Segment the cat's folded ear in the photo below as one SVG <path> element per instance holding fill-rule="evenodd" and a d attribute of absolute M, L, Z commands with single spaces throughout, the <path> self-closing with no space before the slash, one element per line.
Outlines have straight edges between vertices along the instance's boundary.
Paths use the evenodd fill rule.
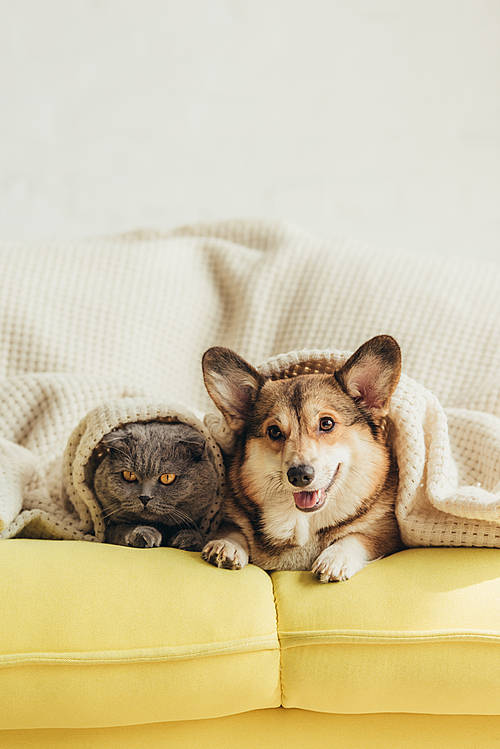
<path fill-rule="evenodd" d="M 190 454 L 194 461 L 199 461 L 203 457 L 206 446 L 206 442 L 203 436 L 199 433 L 194 431 L 184 438 L 180 438 L 178 444 L 185 448 Z"/>
<path fill-rule="evenodd" d="M 118 428 L 103 436 L 99 444 L 99 445 L 103 451 L 108 453 L 114 449 L 117 450 L 123 449 L 123 447 L 128 440 L 129 435 L 124 428 Z"/>

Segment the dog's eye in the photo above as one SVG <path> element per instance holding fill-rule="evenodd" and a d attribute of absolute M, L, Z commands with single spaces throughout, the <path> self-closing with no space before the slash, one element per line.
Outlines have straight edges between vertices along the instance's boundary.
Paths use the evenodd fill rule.
<path fill-rule="evenodd" d="M 319 421 L 319 427 L 320 431 L 324 431 L 327 432 L 332 430 L 335 425 L 335 423 L 333 419 L 329 417 L 322 417 Z"/>
<path fill-rule="evenodd" d="M 159 478 L 160 483 L 164 485 L 168 485 L 172 483 L 176 478 L 176 474 L 172 473 L 163 473 Z"/>
<path fill-rule="evenodd" d="M 123 470 L 125 471 L 122 471 L 122 476 L 125 481 L 130 482 L 135 482 L 137 481 L 137 477 L 135 473 L 127 470 Z"/>
<path fill-rule="evenodd" d="M 275 425 L 270 425 L 267 430 L 267 433 L 270 439 L 275 441 L 279 440 L 283 438 L 283 434 L 279 428 Z"/>

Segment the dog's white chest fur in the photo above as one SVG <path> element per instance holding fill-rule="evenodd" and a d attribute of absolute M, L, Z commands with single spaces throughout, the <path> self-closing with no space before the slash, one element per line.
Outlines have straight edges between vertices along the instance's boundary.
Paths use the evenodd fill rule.
<path fill-rule="evenodd" d="M 278 502 L 273 506 L 267 507 L 263 514 L 264 527 L 268 536 L 279 541 L 284 542 L 289 541 L 294 544 L 302 546 L 308 543 L 310 536 L 310 529 L 309 518 L 294 507 L 288 507 L 289 501 L 288 498 L 285 506 L 285 502 Z"/>
<path fill-rule="evenodd" d="M 305 516 L 301 515 L 297 515 L 296 519 L 295 528 L 295 538 L 293 539 L 296 544 L 302 546 L 306 544 L 309 540 L 310 534 L 310 530 L 309 519 Z"/>

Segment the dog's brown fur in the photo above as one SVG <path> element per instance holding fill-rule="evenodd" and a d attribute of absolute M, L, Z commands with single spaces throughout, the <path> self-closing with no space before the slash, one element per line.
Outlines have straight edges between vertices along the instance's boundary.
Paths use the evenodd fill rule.
<path fill-rule="evenodd" d="M 379 336 L 365 343 L 335 374 L 301 374 L 290 379 L 266 380 L 252 367 L 230 350 L 217 347 L 208 350 L 203 357 L 204 376 L 208 392 L 236 434 L 236 449 L 228 459 L 228 491 L 224 508 L 225 521 L 218 538 L 206 544 L 203 554 L 210 563 L 229 568 L 240 568 L 249 560 L 265 569 L 310 569 L 324 582 L 348 578 L 370 561 L 400 549 L 401 543 L 394 513 L 398 477 L 396 464 L 388 444 L 387 405 L 400 377 L 401 363 L 399 347 L 390 336 Z M 304 511 L 293 499 L 298 490 L 287 478 L 288 468 L 304 464 L 312 466 L 316 474 L 309 485 L 324 501 L 317 509 Z M 320 419 L 332 419 L 335 425 L 331 431 L 322 431 Z M 278 427 L 283 437 L 273 440 L 267 431 L 270 426 Z"/>

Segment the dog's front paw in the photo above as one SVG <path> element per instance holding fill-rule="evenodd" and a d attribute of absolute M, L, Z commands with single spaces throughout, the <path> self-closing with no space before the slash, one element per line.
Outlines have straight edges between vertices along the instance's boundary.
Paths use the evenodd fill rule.
<path fill-rule="evenodd" d="M 362 542 L 353 536 L 351 537 L 347 536 L 329 546 L 321 552 L 312 565 L 312 572 L 320 581 L 324 583 L 347 580 L 364 567 L 369 560 L 366 550 Z"/>
<path fill-rule="evenodd" d="M 192 530 L 181 530 L 169 540 L 168 546 L 182 550 L 195 551 L 201 551 L 203 544 L 203 537 L 198 531 Z"/>
<path fill-rule="evenodd" d="M 137 526 L 126 532 L 125 539 L 126 545 L 138 548 L 149 548 L 160 547 L 162 540 L 162 535 L 160 531 L 154 527 L 144 525 L 146 526 Z"/>
<path fill-rule="evenodd" d="M 217 539 L 207 543 L 203 549 L 202 556 L 208 562 L 218 567 L 235 570 L 240 569 L 246 565 L 248 561 L 248 555 L 241 545 L 228 539 Z"/>

